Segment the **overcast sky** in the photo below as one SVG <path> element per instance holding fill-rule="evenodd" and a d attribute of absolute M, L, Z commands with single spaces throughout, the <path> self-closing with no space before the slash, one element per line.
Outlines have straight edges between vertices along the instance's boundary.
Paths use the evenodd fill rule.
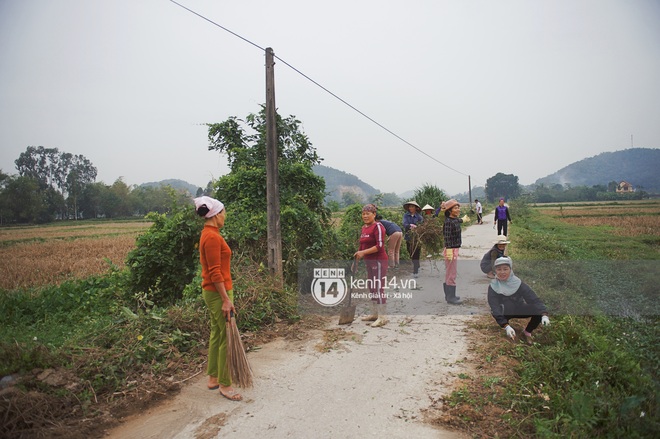
<path fill-rule="evenodd" d="M 433 158 L 427 157 L 328 94 L 280 61 L 275 66 L 276 105 L 281 116 L 296 115 L 325 164 L 355 175 L 383 192 L 399 193 L 432 183 L 452 194 L 468 190 L 468 174 L 476 187 L 498 172 L 516 175 L 527 185 L 574 162 L 604 152 L 636 147 L 660 148 L 660 0 L 430 0 L 426 1 L 338 0 L 327 2 L 304 0 L 176 0 L 187 7 L 264 48 L 273 47 L 274 54 Z M 85 156 L 98 168 L 98 180 L 110 185 L 121 176 L 128 185 L 177 178 L 201 186 L 227 172 L 227 158 L 208 148 L 206 123 L 220 122 L 233 115 L 242 119 L 265 102 L 265 52 L 167 0 L 0 0 L 0 170 L 15 175 L 14 160 L 29 146 L 43 146 Z"/>

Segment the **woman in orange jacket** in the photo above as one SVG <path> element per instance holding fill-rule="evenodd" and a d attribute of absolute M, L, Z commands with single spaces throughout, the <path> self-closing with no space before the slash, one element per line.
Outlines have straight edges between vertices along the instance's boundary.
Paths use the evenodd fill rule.
<path fill-rule="evenodd" d="M 233 302 L 232 280 L 230 270 L 231 250 L 225 240 L 220 234 L 220 229 L 225 225 L 226 213 L 223 203 L 210 197 L 205 196 L 194 199 L 197 214 L 206 219 L 200 239 L 199 248 L 202 271 L 202 287 L 203 297 L 211 317 L 211 331 L 209 344 L 207 372 L 209 378 L 207 386 L 209 390 L 219 389 L 221 395 L 233 401 L 239 401 L 243 397 L 233 388 L 227 365 L 227 346 L 226 323 L 236 311 Z"/>

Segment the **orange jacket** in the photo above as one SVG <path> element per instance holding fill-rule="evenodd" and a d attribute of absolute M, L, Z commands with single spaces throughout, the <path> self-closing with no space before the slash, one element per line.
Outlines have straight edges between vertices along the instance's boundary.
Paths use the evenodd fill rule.
<path fill-rule="evenodd" d="M 202 289 L 210 291 L 216 291 L 214 283 L 224 283 L 226 291 L 232 290 L 232 281 L 230 272 L 231 250 L 217 228 L 210 225 L 205 225 L 201 234 L 199 246 L 200 260 L 202 267 Z"/>

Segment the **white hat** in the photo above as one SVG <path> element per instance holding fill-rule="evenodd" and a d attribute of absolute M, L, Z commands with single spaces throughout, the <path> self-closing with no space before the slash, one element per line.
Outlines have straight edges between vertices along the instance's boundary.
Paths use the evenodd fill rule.
<path fill-rule="evenodd" d="M 495 240 L 495 244 L 508 244 L 511 242 L 507 240 L 507 236 L 505 235 L 499 235 L 496 241 Z"/>
<path fill-rule="evenodd" d="M 505 256 L 496 259 L 493 265 L 493 269 L 494 268 L 500 265 L 508 265 L 511 269 L 512 267 L 512 262 L 511 258 Z"/>

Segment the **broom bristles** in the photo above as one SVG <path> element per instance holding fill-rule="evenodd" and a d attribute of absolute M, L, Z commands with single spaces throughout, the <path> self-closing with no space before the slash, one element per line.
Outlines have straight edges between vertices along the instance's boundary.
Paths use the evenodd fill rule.
<path fill-rule="evenodd" d="M 230 374 L 233 383 L 242 388 L 248 388 L 253 386 L 253 382 L 252 371 L 248 362 L 246 353 L 234 317 L 233 317 L 226 323 L 227 333 L 227 364 Z"/>

